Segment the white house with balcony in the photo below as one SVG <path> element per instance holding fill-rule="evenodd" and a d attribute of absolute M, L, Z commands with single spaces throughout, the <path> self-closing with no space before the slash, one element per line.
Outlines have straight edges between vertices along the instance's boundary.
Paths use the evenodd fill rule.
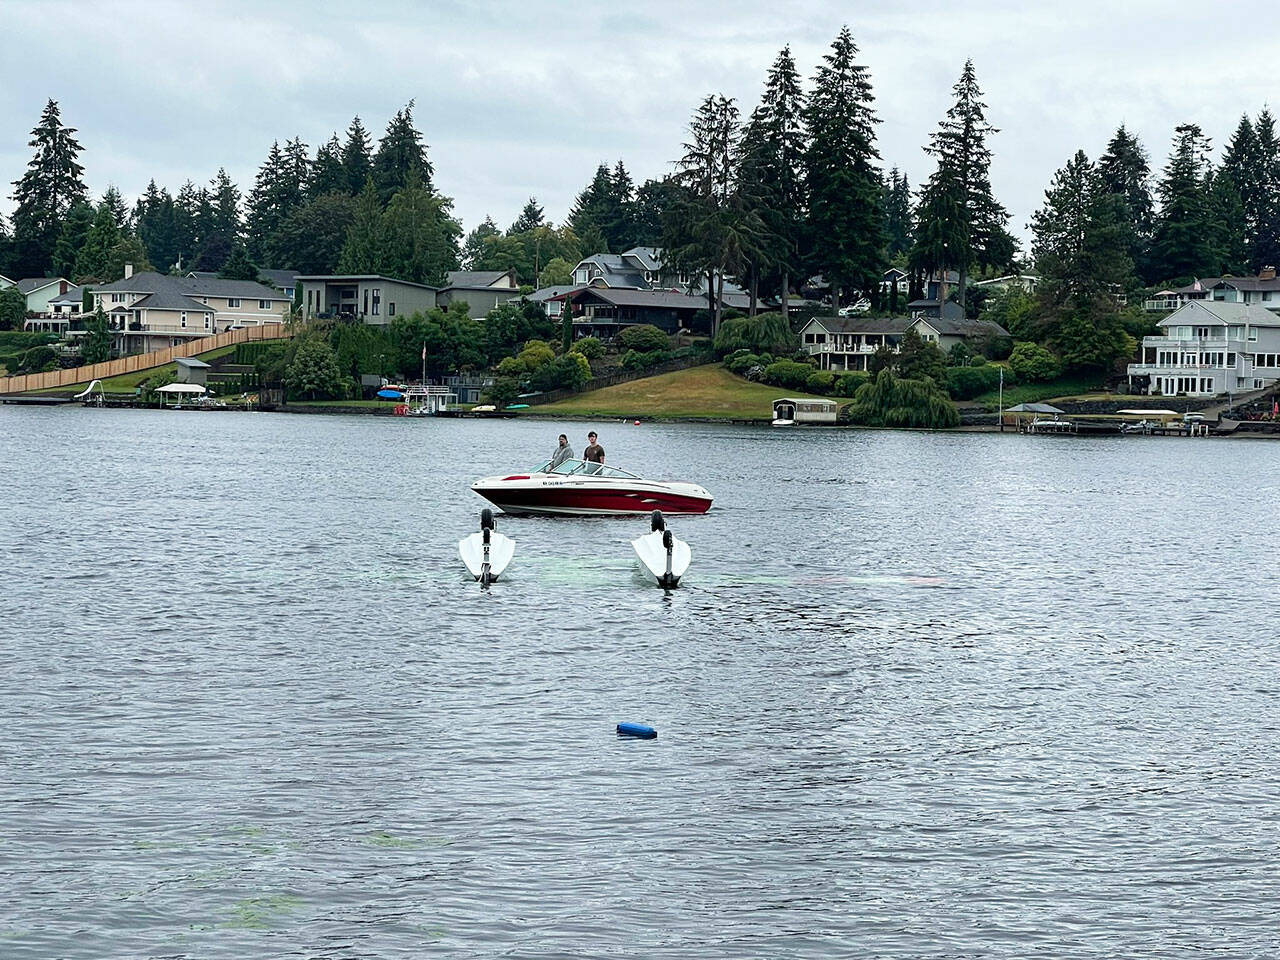
<path fill-rule="evenodd" d="M 918 316 L 905 317 L 815 317 L 800 330 L 802 351 L 816 358 L 820 370 L 868 371 L 870 357 L 884 346 L 895 352 L 907 330 L 914 330 L 923 340 L 933 343 L 946 352 L 959 343 L 971 343 L 993 337 L 1007 337 L 1008 333 L 1000 325 L 989 321 Z"/>
<path fill-rule="evenodd" d="M 1191 284 L 1174 290 L 1161 290 L 1144 302 L 1144 309 L 1154 312 L 1177 309 L 1187 302 L 1197 301 L 1257 304 L 1271 310 L 1280 311 L 1280 281 L 1273 266 L 1263 268 L 1256 277 L 1221 277 L 1198 279 Z"/>
<path fill-rule="evenodd" d="M 1201 396 L 1243 392 L 1268 387 L 1280 379 L 1280 316 L 1258 303 L 1208 300 L 1189 300 L 1158 323 L 1164 334 L 1143 338 L 1139 361 L 1128 366 L 1129 383 L 1151 394 Z"/>

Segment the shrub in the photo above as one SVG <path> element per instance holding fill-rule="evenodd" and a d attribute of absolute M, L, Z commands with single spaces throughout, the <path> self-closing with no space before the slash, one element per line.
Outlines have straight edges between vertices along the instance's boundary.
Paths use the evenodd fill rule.
<path fill-rule="evenodd" d="M 619 333 L 619 341 L 625 349 L 642 353 L 648 353 L 669 349 L 670 343 L 668 336 L 661 330 L 655 326 L 648 324 L 641 324 L 626 327 Z"/>
<path fill-rule="evenodd" d="M 812 365 L 791 360 L 779 360 L 767 366 L 764 372 L 765 383 L 790 389 L 801 389 L 806 385 L 808 378 L 815 370 Z"/>
<path fill-rule="evenodd" d="M 771 354 L 758 355 L 746 350 L 739 350 L 725 360 L 725 367 L 732 373 L 742 375 L 749 369 L 756 366 L 766 366 L 774 361 Z"/>
<path fill-rule="evenodd" d="M 594 337 L 585 337 L 575 342 L 571 348 L 571 352 L 575 352 L 580 354 L 590 360 L 598 359 L 604 354 L 605 350 L 603 343 L 598 339 Z"/>
<path fill-rule="evenodd" d="M 15 374 L 24 374 L 37 373 L 57 369 L 58 365 L 56 353 L 52 347 L 45 345 L 31 347 L 23 352 L 19 361 Z"/>
<path fill-rule="evenodd" d="M 499 410 L 509 405 L 519 396 L 520 390 L 519 382 L 515 379 L 510 377 L 498 377 L 485 395 L 486 399 L 490 402 Z"/>
<path fill-rule="evenodd" d="M 670 352 L 666 350 L 657 350 L 646 352 L 634 350 L 628 350 L 621 359 L 621 367 L 626 370 L 641 370 L 655 366 L 670 359 Z"/>
<path fill-rule="evenodd" d="M 819 370 L 810 374 L 805 383 L 806 392 L 822 395 L 830 394 L 833 390 L 838 375 L 833 371 L 827 370 Z"/>
<path fill-rule="evenodd" d="M 781 313 L 770 312 L 760 314 L 755 317 L 728 318 L 722 321 L 714 341 L 715 352 L 721 356 L 744 350 L 754 353 L 768 352 L 777 355 L 792 354 L 799 346 L 798 339 Z"/>
<path fill-rule="evenodd" d="M 975 355 L 969 361 L 969 366 L 976 367 L 980 367 L 985 365 L 989 362 L 986 357 L 979 355 Z"/>
<path fill-rule="evenodd" d="M 511 379 L 519 379 L 529 372 L 525 361 L 517 357 L 506 357 L 499 362 L 496 368 L 497 373 L 499 377 Z"/>
<path fill-rule="evenodd" d="M 1034 343 L 1028 342 L 1018 342 L 1009 357 L 1010 366 L 1021 381 L 1030 383 L 1045 382 L 1055 379 L 1061 375 L 1062 365 L 1059 359 L 1050 351 Z"/>
<path fill-rule="evenodd" d="M 555 352 L 548 342 L 534 339 L 527 342 L 518 357 L 528 371 L 532 372 L 555 359 Z"/>
<path fill-rule="evenodd" d="M 989 364 L 984 366 L 968 366 L 947 368 L 945 387 L 953 399 L 968 400 L 998 388 L 1002 368 Z"/>
<path fill-rule="evenodd" d="M 839 375 L 832 391 L 833 395 L 844 397 L 851 397 L 855 396 L 857 389 L 871 380 L 868 373 L 860 371 L 851 371 Z"/>
<path fill-rule="evenodd" d="M 560 356 L 541 366 L 531 374 L 530 383 L 533 389 L 539 391 L 550 391 L 558 389 L 579 389 L 590 377 L 589 363 L 584 356 L 571 353 Z"/>

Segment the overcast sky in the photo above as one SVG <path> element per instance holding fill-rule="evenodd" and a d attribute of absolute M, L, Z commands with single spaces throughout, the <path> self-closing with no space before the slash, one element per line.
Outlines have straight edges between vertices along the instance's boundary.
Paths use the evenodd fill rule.
<path fill-rule="evenodd" d="M 712 91 L 736 98 L 748 114 L 777 51 L 788 42 L 806 80 L 843 23 L 848 23 L 872 76 L 880 119 L 880 150 L 886 167 L 898 165 L 916 186 L 931 170 L 921 148 L 949 104 L 951 89 L 967 56 L 973 58 L 994 125 L 992 181 L 1020 236 L 1054 170 L 1080 147 L 1096 158 L 1120 122 L 1139 134 L 1158 169 L 1177 122 L 1198 122 L 1219 149 L 1243 113 L 1280 105 L 1280 75 L 1275 58 L 1280 27 L 1274 3 L 1243 2 L 1222 6 L 1186 0 L 1076 0 L 1072 3 L 994 0 L 782 3 L 752 0 L 625 4 L 597 2 L 423 2 L 193 3 L 0 0 L 5 52 L 0 61 L 0 181 L 16 180 L 30 157 L 29 135 L 47 98 L 59 100 L 65 122 L 79 130 L 88 185 L 96 195 L 113 183 L 132 201 L 152 178 L 175 193 L 185 179 L 206 183 L 224 165 L 246 194 L 272 140 L 300 136 L 313 148 L 358 114 L 375 135 L 410 97 L 429 149 L 437 187 L 455 199 L 455 211 L 469 231 L 487 214 L 505 228 L 532 194 L 558 222 L 600 162 L 624 161 L 637 183 L 670 170 L 696 102 Z"/>

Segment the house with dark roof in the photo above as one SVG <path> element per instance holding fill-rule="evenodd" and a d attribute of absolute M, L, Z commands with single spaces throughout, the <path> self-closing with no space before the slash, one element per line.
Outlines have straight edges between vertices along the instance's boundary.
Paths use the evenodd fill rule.
<path fill-rule="evenodd" d="M 299 271 L 291 269 L 258 268 L 259 282 L 267 286 L 275 288 L 285 295 L 291 302 L 294 298 L 296 283 Z M 186 276 L 195 279 L 220 279 L 219 273 L 210 271 L 190 271 Z"/>
<path fill-rule="evenodd" d="M 559 318 L 562 314 L 565 303 L 564 294 L 573 292 L 583 288 L 582 286 L 569 284 L 552 286 L 539 289 L 522 297 L 512 297 L 509 302 L 517 303 L 526 298 L 529 302 L 540 304 L 548 317 Z"/>
<path fill-rule="evenodd" d="M 948 352 L 956 345 L 962 343 L 969 345 L 995 337 L 1009 337 L 1009 333 L 1000 325 L 992 321 L 965 318 L 961 310 L 961 316 L 937 318 L 919 317 L 913 318 L 910 329 L 913 329 L 926 341 L 935 343 L 943 352 Z"/>
<path fill-rule="evenodd" d="M 134 274 L 131 265 L 126 265 L 126 276 L 121 280 L 91 289 L 95 309 L 102 309 L 118 332 L 118 348 L 121 353 L 147 352 L 181 344 L 191 339 L 212 335 L 232 328 L 282 322 L 288 313 L 290 302 L 281 291 L 255 282 L 202 276 L 173 277 L 148 271 Z"/>
<path fill-rule="evenodd" d="M 867 370 L 870 358 L 876 351 L 886 347 L 896 351 L 901 338 L 914 321 L 907 317 L 814 317 L 800 331 L 801 349 L 817 359 L 819 368 L 825 370 L 852 371 Z"/>
<path fill-rule="evenodd" d="M 614 337 L 622 327 L 637 324 L 651 324 L 669 333 L 674 333 L 681 329 L 694 329 L 696 315 L 707 308 L 706 300 L 673 291 L 624 289 L 589 286 L 572 289 L 559 297 L 572 306 L 575 337 L 595 336 L 607 339 Z"/>
<path fill-rule="evenodd" d="M 503 271 L 451 271 L 446 274 L 446 285 L 437 292 L 436 305 L 445 308 L 452 302 L 461 301 L 467 303 L 472 317 L 483 316 L 500 304 L 508 302 L 520 290 L 515 269 Z"/>
<path fill-rule="evenodd" d="M 437 306 L 438 287 L 372 274 L 357 275 L 301 275 L 296 279 L 301 288 L 302 314 L 305 319 L 330 318 L 358 321 L 373 325 L 387 325 L 397 317 L 426 312 Z"/>

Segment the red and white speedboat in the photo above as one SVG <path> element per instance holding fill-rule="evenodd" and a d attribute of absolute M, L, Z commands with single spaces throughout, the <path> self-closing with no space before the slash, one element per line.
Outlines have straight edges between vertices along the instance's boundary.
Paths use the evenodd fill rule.
<path fill-rule="evenodd" d="M 578 515 L 600 515 L 646 513 L 659 509 L 665 514 L 687 514 L 704 513 L 710 508 L 713 498 L 703 487 L 691 483 L 647 480 L 617 468 L 571 458 L 552 468 L 545 463 L 535 471 L 483 478 L 472 485 L 472 490 L 509 514 Z"/>

